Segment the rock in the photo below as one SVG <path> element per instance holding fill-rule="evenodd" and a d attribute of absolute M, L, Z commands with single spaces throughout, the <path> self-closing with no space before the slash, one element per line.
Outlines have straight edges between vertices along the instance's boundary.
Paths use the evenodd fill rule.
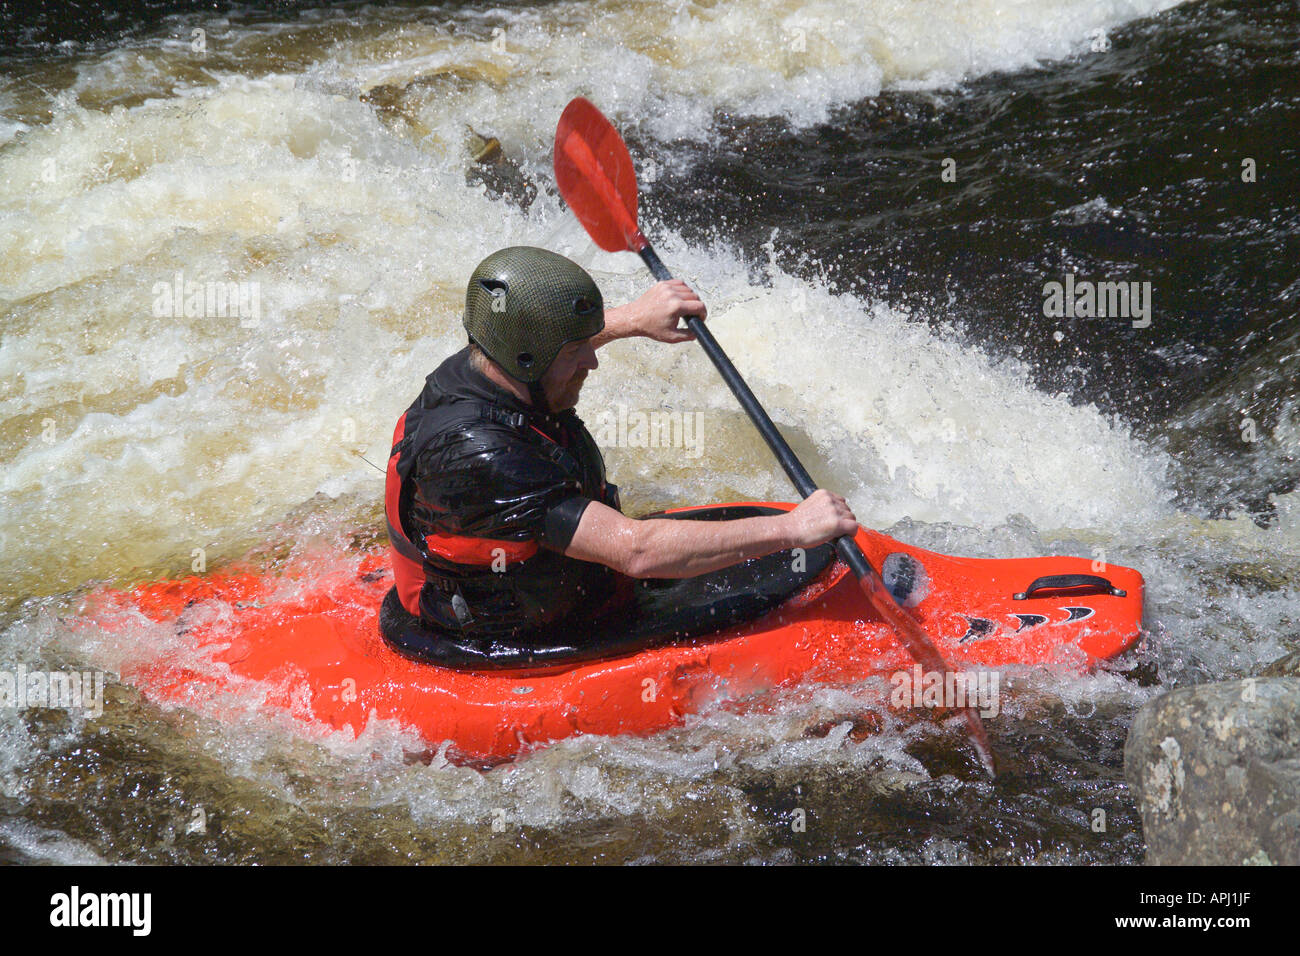
<path fill-rule="evenodd" d="M 1300 678 L 1267 677 L 1179 688 L 1147 703 L 1135 718 L 1125 745 L 1125 774 L 1141 809 L 1148 863 L 1166 865 L 1300 864 Z"/>
<path fill-rule="evenodd" d="M 467 145 L 471 156 L 476 163 L 488 163 L 497 164 L 505 161 L 500 142 L 495 136 L 483 136 L 470 127 L 467 139 Z"/>
<path fill-rule="evenodd" d="M 1288 654 L 1268 664 L 1260 673 L 1259 677 L 1300 677 L 1300 650 Z"/>
<path fill-rule="evenodd" d="M 1227 568 L 1226 576 L 1229 581 L 1253 593 L 1275 592 L 1295 586 L 1294 575 L 1269 565 L 1255 562 L 1237 562 Z"/>

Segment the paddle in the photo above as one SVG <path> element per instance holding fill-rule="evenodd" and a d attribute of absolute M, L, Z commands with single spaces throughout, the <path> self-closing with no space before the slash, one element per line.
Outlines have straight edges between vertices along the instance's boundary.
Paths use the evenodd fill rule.
<path fill-rule="evenodd" d="M 630 251 L 638 253 L 657 280 L 663 281 L 673 278 L 637 225 L 638 191 L 635 172 L 627 147 L 609 120 L 586 98 L 576 98 L 567 105 L 557 126 L 554 151 L 554 169 L 560 193 L 596 244 L 607 252 Z M 947 664 L 919 625 L 896 602 L 854 539 L 847 535 L 834 541 L 838 554 L 855 575 L 873 608 L 894 630 L 911 657 L 930 673 L 948 674 Z M 704 323 L 693 315 L 686 323 L 804 499 L 818 488 Z M 982 764 L 991 776 L 996 772 L 992 748 L 981 721 L 972 706 L 961 709 Z"/>

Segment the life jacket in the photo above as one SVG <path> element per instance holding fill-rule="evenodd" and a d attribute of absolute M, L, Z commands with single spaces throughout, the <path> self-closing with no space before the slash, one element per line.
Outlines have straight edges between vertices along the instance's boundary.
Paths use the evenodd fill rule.
<path fill-rule="evenodd" d="M 386 476 L 385 507 L 397 596 L 403 608 L 431 627 L 469 633 L 517 635 L 521 630 L 550 624 L 584 606 L 595 609 L 614 592 L 614 573 L 604 566 L 570 558 L 541 546 L 535 537 L 483 537 L 456 531 L 463 518 L 420 496 L 417 468 L 423 454 L 424 481 L 435 480 L 440 475 L 438 438 L 477 423 L 492 423 L 493 444 L 482 449 L 482 455 L 512 455 L 512 461 L 543 461 L 553 464 L 573 493 L 619 508 L 617 488 L 606 481 L 603 458 L 586 428 L 571 410 L 553 416 L 523 404 L 470 367 L 468 349 L 447 359 L 427 380 L 423 391 L 396 423 Z"/>

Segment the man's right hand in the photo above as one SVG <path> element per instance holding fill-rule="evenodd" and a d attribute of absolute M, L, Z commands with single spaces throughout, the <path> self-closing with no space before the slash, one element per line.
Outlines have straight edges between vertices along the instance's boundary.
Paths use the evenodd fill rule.
<path fill-rule="evenodd" d="M 857 534 L 858 522 L 844 498 L 825 489 L 819 489 L 788 513 L 784 519 L 789 523 L 792 547 L 812 548 L 841 536 Z"/>
<path fill-rule="evenodd" d="M 598 501 L 587 502 L 574 534 L 563 552 L 567 557 L 603 564 L 632 578 L 679 578 L 703 574 L 752 558 L 795 547 L 811 548 L 837 536 L 856 533 L 858 523 L 842 497 L 820 489 L 790 512 L 724 521 L 702 521 L 655 519 L 634 520 Z"/>

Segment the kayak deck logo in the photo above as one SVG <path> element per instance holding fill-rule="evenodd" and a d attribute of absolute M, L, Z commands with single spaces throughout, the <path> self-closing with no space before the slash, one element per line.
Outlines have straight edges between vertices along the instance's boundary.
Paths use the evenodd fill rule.
<path fill-rule="evenodd" d="M 1054 621 L 1045 613 L 1013 613 L 1010 617 L 1016 621 L 1014 633 L 1019 633 L 1027 629 L 1041 626 L 1045 624 L 1068 624 L 1089 619 L 1096 614 L 1095 608 L 1083 606 L 1067 606 L 1051 610 L 1065 612 L 1065 618 Z M 958 640 L 959 645 L 1001 635 L 1003 628 L 995 621 L 987 618 L 961 614 L 967 624 L 965 632 Z"/>

